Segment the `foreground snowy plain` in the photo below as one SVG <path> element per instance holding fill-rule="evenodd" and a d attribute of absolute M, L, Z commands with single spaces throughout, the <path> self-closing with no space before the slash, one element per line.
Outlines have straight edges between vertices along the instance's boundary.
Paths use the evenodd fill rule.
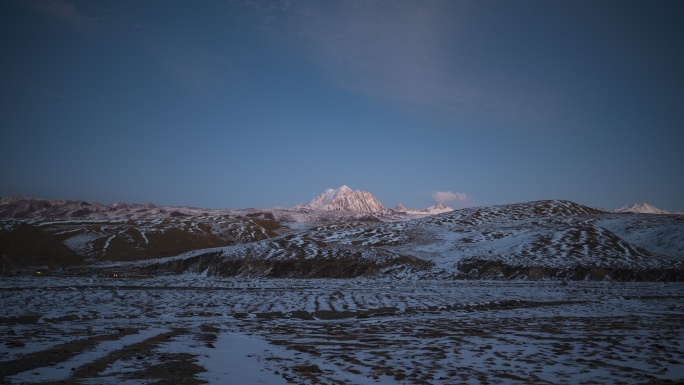
<path fill-rule="evenodd" d="M 684 283 L 609 282 L 396 280 L 378 279 L 247 280 L 193 276 L 123 279 L 30 277 L 0 279 L 1 312 L 0 317 L 0 383 L 150 384 L 154 383 L 209 384 L 513 384 L 637 384 L 684 378 Z"/>

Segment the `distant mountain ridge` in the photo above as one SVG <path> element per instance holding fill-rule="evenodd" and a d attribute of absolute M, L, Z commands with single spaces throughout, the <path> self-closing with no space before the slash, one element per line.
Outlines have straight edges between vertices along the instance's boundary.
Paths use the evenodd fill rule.
<path fill-rule="evenodd" d="M 23 218 L 44 219 L 48 218 L 101 219 L 169 218 L 184 216 L 211 215 L 263 215 L 288 222 L 315 221 L 315 218 L 327 220 L 362 218 L 364 216 L 378 220 L 405 220 L 452 211 L 455 209 L 440 202 L 423 210 L 408 208 L 400 203 L 392 209 L 385 208 L 372 193 L 359 190 L 355 191 L 344 185 L 336 189 L 329 189 L 312 199 L 310 203 L 282 209 L 208 209 L 180 206 L 158 206 L 152 203 L 140 204 L 116 202 L 109 205 L 94 202 L 63 200 L 50 200 L 26 196 L 14 196 L 0 197 L 0 218 Z M 684 215 L 682 211 L 673 212 L 659 208 L 647 203 L 633 203 L 612 211 L 616 213 L 664 214 Z"/>
<path fill-rule="evenodd" d="M 410 209 L 400 204 L 394 209 L 388 209 L 370 192 L 354 190 L 345 185 L 335 189 L 330 188 L 314 198 L 307 204 L 301 204 L 290 208 L 264 209 L 249 208 L 241 209 L 208 209 L 180 206 L 158 206 L 151 203 L 141 204 L 117 202 L 107 205 L 96 202 L 61 200 L 50 200 L 25 196 L 16 196 L 0 197 L 0 218 L 53 219 L 143 219 L 206 215 L 235 215 L 262 216 L 289 222 L 309 222 L 335 220 L 404 220 L 447 212 L 455 209 L 438 203 L 423 210 Z"/>
<path fill-rule="evenodd" d="M 16 218 L 39 219 L 53 218 L 60 219 L 126 219 L 149 218 L 164 218 L 195 215 L 202 215 L 231 212 L 229 210 L 202 209 L 187 207 L 157 206 L 151 203 L 143 204 L 136 204 L 117 202 L 110 205 L 106 205 L 96 202 L 61 200 L 49 200 L 25 196 L 11 196 L 7 197 L 0 197 L 0 218 Z"/>
<path fill-rule="evenodd" d="M 379 215 L 395 213 L 416 216 L 434 215 L 455 210 L 454 208 L 447 206 L 442 203 L 438 203 L 423 210 L 410 209 L 400 203 L 393 209 L 386 208 L 381 203 L 372 193 L 359 190 L 353 190 L 346 185 L 344 185 L 336 189 L 329 188 L 321 194 L 316 197 L 307 205 L 296 206 L 296 208 L 307 207 L 315 210 L 326 211 L 340 211 L 358 213 L 365 213 Z"/>

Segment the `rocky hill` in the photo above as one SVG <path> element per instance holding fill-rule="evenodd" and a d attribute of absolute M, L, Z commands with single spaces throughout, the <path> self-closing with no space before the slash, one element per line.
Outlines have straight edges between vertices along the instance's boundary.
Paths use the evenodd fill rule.
<path fill-rule="evenodd" d="M 50 234 L 36 227 L 26 223 L 14 221 L 5 221 L 0 224 L 0 272 L 11 272 L 26 266 L 44 266 L 63 267 L 72 266 L 85 263 L 83 257 Z"/>
<path fill-rule="evenodd" d="M 67 219 L 33 220 L 0 219 L 0 254 L 4 260 L 2 271 L 7 272 L 20 267 L 42 265 L 57 267 L 106 261 L 132 261 L 172 256 L 193 250 L 227 246 L 257 241 L 278 235 L 281 226 L 279 222 L 257 213 L 243 215 L 184 215 L 139 219 Z"/>

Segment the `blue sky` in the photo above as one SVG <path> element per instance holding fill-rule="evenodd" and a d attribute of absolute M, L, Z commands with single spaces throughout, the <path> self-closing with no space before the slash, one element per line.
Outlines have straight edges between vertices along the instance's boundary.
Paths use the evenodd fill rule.
<path fill-rule="evenodd" d="M 0 3 L 0 129 L 0 196 L 27 195 L 45 198 L 226 208 L 291 206 L 308 201 L 326 189 L 345 185 L 373 193 L 385 206 L 428 207 L 436 198 L 455 207 L 512 203 L 541 199 L 567 199 L 586 205 L 611 209 L 642 200 L 668 210 L 684 210 L 684 3 L 676 1 L 152 1 L 7 0 Z"/>

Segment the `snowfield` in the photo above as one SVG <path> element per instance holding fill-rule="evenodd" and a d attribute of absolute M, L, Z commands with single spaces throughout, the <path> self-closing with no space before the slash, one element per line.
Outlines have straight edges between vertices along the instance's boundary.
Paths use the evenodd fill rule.
<path fill-rule="evenodd" d="M 174 277 L 114 279 L 39 277 L 3 278 L 0 282 L 0 296 L 3 303 L 0 354 L 0 382 L 13 384 L 63 381 L 76 384 L 131 384 L 164 383 L 325 384 L 600 384 L 612 383 L 644 384 L 659 380 L 684 380 L 684 283 L 624 282 L 474 281 L 361 279 L 269 280 L 178 276 Z"/>

